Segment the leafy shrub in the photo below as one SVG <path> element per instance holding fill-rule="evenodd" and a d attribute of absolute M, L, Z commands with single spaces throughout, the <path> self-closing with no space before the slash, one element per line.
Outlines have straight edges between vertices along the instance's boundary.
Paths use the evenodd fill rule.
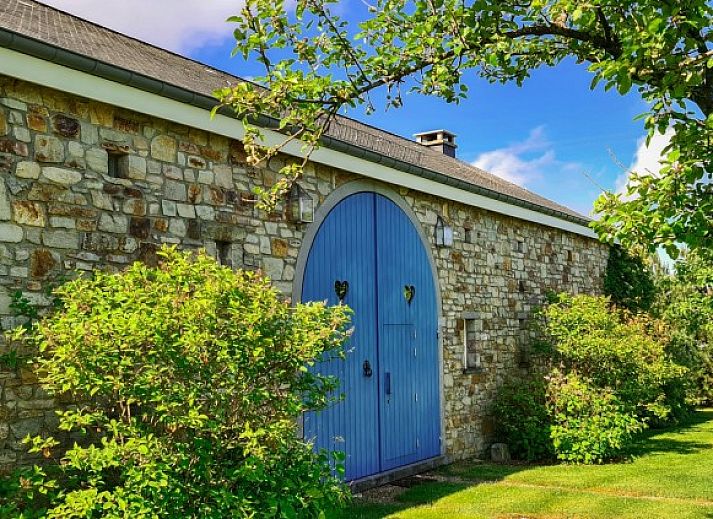
<path fill-rule="evenodd" d="M 325 454 L 317 455 L 295 433 L 296 419 L 304 409 L 324 407 L 337 381 L 311 373 L 307 368 L 323 356 L 341 355 L 347 317 L 344 307 L 327 308 L 323 304 L 287 305 L 265 279 L 254 273 L 230 271 L 203 254 L 194 255 L 164 248 L 160 267 L 153 268 L 137 263 L 121 274 L 96 273 L 93 279 L 77 279 L 56 290 L 63 309 L 41 320 L 27 339 L 39 347 L 41 381 L 52 394 L 68 393 L 81 405 L 60 415 L 60 428 L 81 437 L 52 472 L 38 468 L 23 484 L 31 490 L 17 499 L 21 509 L 51 517 L 322 517 L 322 509 L 340 504 L 344 497 L 343 485 L 331 475 Z M 57 443 L 53 438 L 28 438 L 32 451 L 52 456 Z"/>
<path fill-rule="evenodd" d="M 540 348 L 547 352 L 554 365 L 561 365 L 565 373 L 577 373 L 598 388 L 607 388 L 614 392 L 619 400 L 643 417 L 652 416 L 664 420 L 672 412 L 667 403 L 666 388 L 672 383 L 684 379 L 687 369 L 673 362 L 666 350 L 666 341 L 661 339 L 663 325 L 644 316 L 630 316 L 612 309 L 607 298 L 583 295 L 575 296 L 561 294 L 554 297 L 551 303 L 544 306 L 539 313 Z"/>
<path fill-rule="evenodd" d="M 635 433 L 640 432 L 645 424 L 609 389 L 596 387 L 590 382 L 573 373 L 565 375 L 555 369 L 549 377 L 547 407 L 551 423 L 549 428 L 552 445 L 558 459 L 569 462 L 590 464 L 599 463 L 617 456 L 630 444 Z"/>
<path fill-rule="evenodd" d="M 656 420 L 664 421 L 677 412 L 683 401 L 680 388 L 685 387 L 687 369 L 674 361 L 669 353 L 670 331 L 664 324 L 643 314 L 634 315 L 614 309 L 607 298 L 582 295 L 576 296 L 552 295 L 550 302 L 537 313 L 538 342 L 535 349 L 544 359 L 536 364 L 541 368 L 530 382 L 512 382 L 501 388 L 494 407 L 498 431 L 509 443 L 514 455 L 529 459 L 544 459 L 553 456 L 565 461 L 583 463 L 599 463 L 619 455 L 630 443 L 635 434 Z"/>
<path fill-rule="evenodd" d="M 625 308 L 632 312 L 648 311 L 655 299 L 656 289 L 652 270 L 647 267 L 639 256 L 631 255 L 624 249 L 618 246 L 611 247 L 604 278 L 604 292 L 615 305 Z"/>
<path fill-rule="evenodd" d="M 550 421 L 546 405 L 546 388 L 543 380 L 539 379 L 509 381 L 501 387 L 494 401 L 493 411 L 496 418 L 496 434 L 507 442 L 511 453 L 516 459 L 524 459 L 528 461 L 551 458 L 554 454 L 549 427 Z"/>
<path fill-rule="evenodd" d="M 682 389 L 691 404 L 713 404 L 713 261 L 699 253 L 687 253 L 677 265 L 675 276 L 662 276 L 658 281 L 658 295 L 651 311 L 672 329 L 669 350 L 673 358 L 690 370 L 689 384 Z"/>

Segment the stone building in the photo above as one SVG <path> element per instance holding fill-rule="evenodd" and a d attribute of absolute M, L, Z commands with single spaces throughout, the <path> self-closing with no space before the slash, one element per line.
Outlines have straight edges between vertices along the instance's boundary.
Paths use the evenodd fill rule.
<path fill-rule="evenodd" d="M 10 307 L 12 295 L 18 292 L 37 305 L 48 305 L 47 286 L 78 271 L 119 270 L 135 260 L 154 262 L 156 249 L 165 243 L 204 249 L 232 268 L 261 268 L 288 298 L 343 300 L 355 309 L 355 339 L 347 362 L 335 369 L 346 381 L 346 402 L 340 413 L 305 417 L 305 432 L 329 448 L 338 434 L 348 455 L 349 479 L 355 480 L 483 453 L 493 435 L 488 406 L 501 382 L 527 368 L 527 318 L 546 291 L 598 292 L 609 250 L 597 241 L 584 216 L 456 159 L 455 137 L 446 131 L 426 132 L 411 141 L 344 117 L 336 121 L 292 194 L 301 197 L 303 213 L 288 210 L 287 199 L 268 215 L 255 209 L 253 189 L 272 185 L 283 162 L 300 153 L 297 145 L 263 167 L 248 166 L 241 144 L 242 124 L 228 115 L 209 116 L 214 88 L 240 80 L 228 74 L 124 36 L 30 0 L 5 0 L 0 7 L 0 320 L 5 329 L 18 323 Z M 43 392 L 30 371 L 0 367 L 0 465 L 6 468 L 27 461 L 19 440 L 29 433 L 54 430 L 56 402 Z"/>

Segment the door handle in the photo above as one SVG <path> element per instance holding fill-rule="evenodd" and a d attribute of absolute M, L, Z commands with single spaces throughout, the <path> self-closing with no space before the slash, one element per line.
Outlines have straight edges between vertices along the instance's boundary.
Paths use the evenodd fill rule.
<path fill-rule="evenodd" d="M 391 373 L 386 371 L 385 376 L 385 394 L 387 395 L 391 395 Z"/>
<path fill-rule="evenodd" d="M 370 363 L 367 359 L 363 363 L 363 376 L 366 377 L 371 377 L 373 373 Z"/>

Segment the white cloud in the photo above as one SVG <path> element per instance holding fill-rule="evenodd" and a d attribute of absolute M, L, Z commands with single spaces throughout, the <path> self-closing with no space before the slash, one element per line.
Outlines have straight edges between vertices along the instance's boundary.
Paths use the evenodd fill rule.
<path fill-rule="evenodd" d="M 557 160 L 553 146 L 545 136 L 544 127 L 540 126 L 533 129 L 524 141 L 514 143 L 506 147 L 482 153 L 471 163 L 477 167 L 489 172 L 517 185 L 524 186 L 542 178 L 550 169 L 565 170 L 575 170 L 579 165 L 572 163 L 563 163 Z"/>
<path fill-rule="evenodd" d="M 149 43 L 180 53 L 186 53 L 204 46 L 219 44 L 232 37 L 232 25 L 225 22 L 226 18 L 239 13 L 243 5 L 242 0 L 122 0 L 114 2 L 107 2 L 103 0 L 40 0 L 44 3 Z"/>
<path fill-rule="evenodd" d="M 656 133 L 647 146 L 646 138 L 639 139 L 633 161 L 628 170 L 616 179 L 615 188 L 617 193 L 622 193 L 625 191 L 630 175 L 632 171 L 641 175 L 656 175 L 660 172 L 663 150 L 668 144 L 673 134 L 673 130 L 670 127 L 664 134 Z"/>

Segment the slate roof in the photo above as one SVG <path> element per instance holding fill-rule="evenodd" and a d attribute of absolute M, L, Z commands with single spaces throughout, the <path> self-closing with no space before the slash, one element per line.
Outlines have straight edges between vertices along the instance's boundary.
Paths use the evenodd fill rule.
<path fill-rule="evenodd" d="M 241 78 L 116 32 L 33 0 L 1 0 L 0 5 L 0 28 L 117 67 L 149 77 L 194 93 L 209 96 L 218 87 L 237 83 Z M 333 138 L 461 181 L 537 206 L 547 213 L 554 211 L 581 223 L 589 219 L 572 210 L 464 162 L 423 146 L 413 141 L 346 117 L 340 117 L 332 124 L 328 135 Z"/>

